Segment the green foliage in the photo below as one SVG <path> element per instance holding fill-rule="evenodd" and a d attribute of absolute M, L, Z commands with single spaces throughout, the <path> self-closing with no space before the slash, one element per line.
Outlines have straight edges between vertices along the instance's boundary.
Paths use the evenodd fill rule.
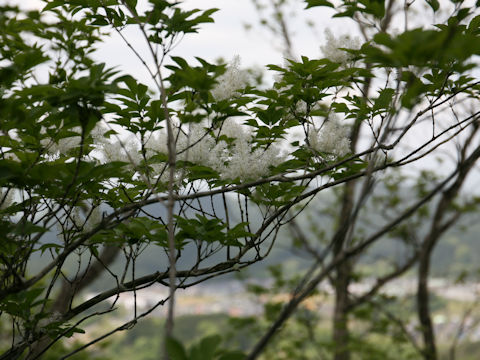
<path fill-rule="evenodd" d="M 307 4 L 307 9 L 310 8 L 320 6 L 334 7 L 334 6 L 330 1 L 322 0 L 307 0 L 305 1 Z"/>
<path fill-rule="evenodd" d="M 182 344 L 173 338 L 168 338 L 166 347 L 170 358 L 174 360 L 241 360 L 245 359 L 245 355 L 240 352 L 225 351 L 220 349 L 219 347 L 221 340 L 220 336 L 214 335 L 212 336 L 208 336 L 202 339 L 197 343 L 192 345 L 187 353 Z"/>
<path fill-rule="evenodd" d="M 238 239 L 255 235 L 245 230 L 247 223 L 240 223 L 228 230 L 227 225 L 217 218 L 210 219 L 204 216 L 197 214 L 195 219 L 186 219 L 179 217 L 176 220 L 180 230 L 175 238 L 181 243 L 190 240 L 203 241 L 208 243 L 218 241 L 221 245 L 238 246 L 242 246 Z"/>
<path fill-rule="evenodd" d="M 252 84 L 238 64 L 214 64 L 198 57 L 191 63 L 172 52 L 182 36 L 197 33 L 202 25 L 212 23 L 217 9 L 188 9 L 176 1 L 152 0 L 141 6 L 136 0 L 45 0 L 43 11 L 24 11 L 14 6 L 0 6 L 0 234 L 0 316 L 13 324 L 11 351 L 21 353 L 52 337 L 56 341 L 84 331 L 75 326 L 95 311 L 109 297 L 157 283 L 167 285 L 178 270 L 183 288 L 254 263 L 268 255 L 281 226 L 288 222 L 289 211 L 328 187 L 374 174 L 388 167 L 408 165 L 409 157 L 396 161 L 404 138 L 431 117 L 433 122 L 448 101 L 456 121 L 449 125 L 456 135 L 432 132 L 415 150 L 420 158 L 472 127 L 471 116 L 459 121 L 454 101 L 478 99 L 475 56 L 480 54 L 480 19 L 473 8 L 458 6 L 446 22 L 412 29 L 393 35 L 382 29 L 389 20 L 384 0 L 341 1 L 335 9 L 331 1 L 306 0 L 306 8 L 332 7 L 336 17 L 346 17 L 370 24 L 371 39 L 357 49 L 334 48 L 348 56 L 346 63 L 333 56 L 290 59 L 283 66 L 267 65 L 277 76 L 273 87 Z M 96 59 L 95 51 L 109 33 L 117 32 L 151 77 L 147 84 Z M 188 347 L 171 338 L 165 343 L 172 359 L 236 359 L 245 355 L 223 349 L 219 336 L 209 336 Z M 301 333 L 292 343 L 280 341 L 281 358 L 317 358 L 321 355 L 308 343 L 313 331 L 310 311 L 304 308 L 289 331 Z M 140 277 L 135 275 L 137 258 L 150 245 L 170 256 L 171 263 L 159 262 L 153 273 Z M 299 279 L 272 267 L 273 291 L 255 287 L 256 293 L 286 292 Z M 430 215 L 428 206 L 419 207 L 414 220 L 400 224 L 387 233 L 393 238 L 407 240 L 410 226 L 417 226 Z M 78 292 L 102 273 L 111 275 L 111 286 L 87 301 Z M 399 183 L 385 181 L 390 199 L 378 199 L 393 212 L 402 207 Z M 265 305 L 265 322 L 258 325 L 258 332 L 277 317 L 284 303 L 273 298 Z M 144 57 L 123 34 L 125 29 L 136 29 L 149 53 Z M 126 257 L 123 271 L 113 271 L 108 267 L 118 253 Z M 479 201 L 453 204 L 451 211 L 473 211 Z M 431 178 L 416 185 L 418 198 L 429 193 Z M 195 266 L 184 265 L 182 254 L 193 249 L 196 255 Z M 42 271 L 31 273 L 32 258 L 42 254 Z M 365 149 L 358 149 L 360 128 L 369 130 Z M 426 1 L 435 13 L 441 11 L 439 1 Z M 338 134 L 324 130 L 338 121 Z M 342 143 L 349 148 L 337 156 L 335 151 Z M 75 271 L 67 266 L 76 260 Z"/>

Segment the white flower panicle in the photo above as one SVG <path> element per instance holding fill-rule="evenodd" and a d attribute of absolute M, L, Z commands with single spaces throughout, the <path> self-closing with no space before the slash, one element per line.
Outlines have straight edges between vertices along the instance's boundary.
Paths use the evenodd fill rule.
<path fill-rule="evenodd" d="M 62 241 L 69 241 L 69 231 L 80 232 L 84 233 L 93 230 L 102 220 L 102 213 L 101 209 L 98 205 L 92 209 L 91 204 L 86 203 L 82 203 L 82 205 L 73 207 L 70 212 L 67 216 L 65 222 L 63 226 L 59 223 L 56 224 L 58 232 L 57 235 L 58 239 Z"/>
<path fill-rule="evenodd" d="M 80 134 L 67 137 L 61 139 L 57 142 L 53 139 L 45 138 L 40 141 L 41 145 L 46 149 L 48 154 L 53 156 L 58 155 L 63 155 L 68 154 L 68 152 L 72 150 L 80 147 L 81 141 L 81 127 L 78 126 L 70 129 L 71 132 Z M 103 135 L 107 130 L 100 124 L 102 123 L 97 123 L 93 130 L 90 133 L 90 135 L 96 143 L 102 143 L 103 139 Z M 45 133 L 44 129 L 41 133 Z"/>
<path fill-rule="evenodd" d="M 320 47 L 325 57 L 333 62 L 340 63 L 344 65 L 351 61 L 353 57 L 352 54 L 342 49 L 349 49 L 356 50 L 361 47 L 361 43 L 359 37 L 352 37 L 347 34 L 336 38 L 330 30 L 331 29 L 325 29 L 326 44 Z"/>
<path fill-rule="evenodd" d="M 47 151 L 50 155 L 67 154 L 71 150 L 79 147 L 81 142 L 81 136 L 69 136 L 71 137 L 66 137 L 59 140 L 57 144 L 53 139 L 45 138 L 41 140 L 41 144 L 45 147 Z M 80 130 L 76 128 L 72 131 L 79 133 Z"/>
<path fill-rule="evenodd" d="M 177 160 L 182 160 L 209 167 L 217 171 L 222 179 L 239 179 L 243 181 L 256 179 L 269 174 L 269 167 L 277 165 L 283 161 L 279 147 L 273 144 L 266 149 L 258 148 L 252 151 L 253 136 L 242 126 L 233 121 L 226 120 L 220 130 L 210 131 L 202 124 L 190 124 L 188 133 L 180 132 L 176 142 Z M 152 138 L 147 145 L 151 151 L 167 154 L 167 136 L 163 131 L 161 134 Z M 223 139 L 217 140 L 223 135 L 230 139 L 229 143 Z"/>
<path fill-rule="evenodd" d="M 252 180 L 268 175 L 270 172 L 269 167 L 279 165 L 284 159 L 278 144 L 272 144 L 267 148 L 258 148 L 252 151 L 253 141 L 253 136 L 244 126 L 240 125 L 233 121 L 225 121 L 220 134 L 228 137 L 234 139 L 233 143 L 228 146 L 223 140 L 216 146 L 215 151 L 211 152 L 210 166 L 220 173 L 221 179 L 239 179 L 243 181 Z"/>
<path fill-rule="evenodd" d="M 277 145 L 273 144 L 267 149 L 258 148 L 252 151 L 251 142 L 244 139 L 237 139 L 232 148 L 219 155 L 225 160 L 222 166 L 216 169 L 219 172 L 222 179 L 239 179 L 244 181 L 257 179 L 268 175 L 270 166 L 275 166 L 279 164 L 283 161 L 283 157 L 279 155 L 281 151 Z"/>
<path fill-rule="evenodd" d="M 20 162 L 20 160 L 16 154 L 12 152 L 8 152 L 3 154 L 3 158 L 6 160 L 14 161 L 16 162 Z"/>
<path fill-rule="evenodd" d="M 128 164 L 127 169 L 134 172 L 140 169 L 144 161 L 153 168 L 153 173 L 149 173 L 149 178 L 156 179 L 160 176 L 159 182 L 166 183 L 170 175 L 166 169 L 167 167 L 165 163 L 149 162 L 149 159 L 159 151 L 154 151 L 153 148 L 158 147 L 162 148 L 167 151 L 166 141 L 158 141 L 159 138 L 150 133 L 146 138 L 144 146 L 145 154 L 145 159 L 142 152 L 142 143 L 139 138 L 132 134 L 123 139 L 118 138 L 108 139 L 104 137 L 97 137 L 97 139 L 93 136 L 96 146 L 95 159 L 102 163 L 117 162 L 123 162 Z M 164 146 L 158 146 L 164 142 Z"/>
<path fill-rule="evenodd" d="M 53 323 L 60 320 L 61 318 L 62 317 L 60 312 L 56 311 L 55 311 L 50 314 L 50 315 L 43 318 L 38 322 L 38 326 L 41 328 L 44 328 Z"/>
<path fill-rule="evenodd" d="M 323 126 L 318 130 L 312 129 L 308 135 L 308 140 L 312 149 L 319 152 L 324 153 L 338 157 L 342 157 L 350 152 L 350 140 L 348 136 L 349 130 L 346 126 L 340 125 L 336 119 L 331 119 L 324 122 Z"/>
<path fill-rule="evenodd" d="M 306 115 L 308 109 L 307 104 L 304 100 L 301 100 L 296 103 L 296 107 L 295 112 L 299 115 Z"/>
<path fill-rule="evenodd" d="M 92 134 L 92 136 L 95 142 L 96 148 L 100 153 L 100 162 L 112 162 L 117 161 L 130 163 L 129 164 L 130 169 L 136 169 L 142 162 L 144 160 L 141 149 L 141 142 L 135 135 L 131 134 L 125 139 L 121 139 L 118 137 L 111 139 L 107 139 L 104 137 L 99 137 Z M 147 148 L 146 156 L 150 157 L 155 154 Z"/>
<path fill-rule="evenodd" d="M 239 95 L 238 90 L 245 87 L 248 82 L 248 76 L 247 72 L 239 68 L 240 64 L 240 56 L 235 56 L 230 64 L 229 64 L 225 73 L 218 77 L 218 82 L 212 91 L 213 97 L 218 101 L 232 98 Z"/>
<path fill-rule="evenodd" d="M 269 174 L 270 167 L 280 164 L 283 160 L 282 152 L 277 144 L 272 144 L 266 148 L 257 148 L 253 151 L 254 142 L 253 135 L 245 125 L 241 125 L 232 120 L 226 120 L 220 129 L 212 130 L 205 123 L 193 124 L 175 129 L 176 161 L 186 161 L 211 168 L 219 173 L 220 178 L 227 179 L 253 180 Z M 148 176 L 162 183 L 167 183 L 169 179 L 168 165 L 164 162 L 151 158 L 157 154 L 168 155 L 168 139 L 165 131 L 157 131 L 146 135 L 144 144 L 145 158 L 142 153 L 142 141 L 132 133 L 128 138 L 113 140 L 100 137 L 95 140 L 96 150 L 94 155 L 98 161 L 103 163 L 117 161 L 129 163 L 128 168 L 133 171 L 138 171 L 143 161 L 153 170 Z M 174 180 L 178 182 L 183 174 L 182 169 L 177 169 Z"/>
<path fill-rule="evenodd" d="M 206 130 L 202 124 L 191 124 L 189 130 L 188 134 L 182 134 L 177 143 L 177 147 L 179 152 L 179 159 L 199 164 L 204 164 L 210 167 L 210 152 L 216 147 L 215 139 L 209 134 L 207 134 L 207 128 Z"/>
<path fill-rule="evenodd" d="M 85 211 L 79 207 L 75 207 L 71 215 L 71 217 L 76 226 L 80 228 L 85 232 L 91 231 L 101 222 L 102 218 L 102 213 L 100 208 L 98 206 L 90 210 Z"/>
<path fill-rule="evenodd" d="M 222 125 L 220 129 L 215 134 L 217 137 L 223 135 L 229 138 L 246 141 L 252 139 L 252 134 L 248 131 L 246 131 L 246 127 L 230 119 L 225 121 Z"/>
<path fill-rule="evenodd" d="M 0 188 L 0 210 L 6 209 L 7 208 L 13 204 L 14 200 L 13 192 L 15 192 L 11 189 L 7 190 L 9 189 Z"/>
<path fill-rule="evenodd" d="M 126 153 L 124 149 L 121 145 L 120 142 L 105 142 L 100 145 L 100 151 L 101 149 L 103 155 L 106 162 L 125 161 L 125 162 L 129 160 Z"/>
<path fill-rule="evenodd" d="M 93 230 L 102 220 L 102 212 L 99 206 L 92 209 L 89 204 L 84 206 L 75 206 L 72 210 L 67 221 L 67 224 L 81 230 L 83 232 L 87 232 Z"/>

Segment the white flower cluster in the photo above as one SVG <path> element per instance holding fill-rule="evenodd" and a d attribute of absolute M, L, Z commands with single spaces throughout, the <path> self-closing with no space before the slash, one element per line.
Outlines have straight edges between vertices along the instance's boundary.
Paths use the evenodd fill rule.
<path fill-rule="evenodd" d="M 52 139 L 45 138 L 41 140 L 41 144 L 42 144 L 50 155 L 66 154 L 69 151 L 80 146 L 81 138 L 80 136 L 73 136 L 69 137 L 63 138 L 56 142 Z"/>
<path fill-rule="evenodd" d="M 176 161 L 188 161 L 192 163 L 209 167 L 217 171 L 222 179 L 239 179 L 243 181 L 254 180 L 269 174 L 269 168 L 281 163 L 283 159 L 279 145 L 273 144 L 266 148 L 251 149 L 254 144 L 252 133 L 246 127 L 231 120 L 226 120 L 219 131 L 210 129 L 203 123 L 199 124 L 191 124 L 187 127 L 175 127 L 174 131 L 176 154 Z M 159 182 L 166 183 L 170 180 L 166 162 L 153 161 L 152 157 L 157 154 L 168 155 L 168 139 L 165 131 L 158 131 L 147 135 L 144 144 L 145 158 L 142 153 L 142 145 L 140 139 L 132 135 L 126 139 L 117 141 L 100 138 L 96 141 L 98 161 L 105 162 L 120 161 L 130 163 L 129 168 L 134 171 L 139 169 L 140 164 L 144 161 L 153 169 L 152 179 L 160 176 Z M 182 173 L 180 168 L 175 175 L 176 181 L 178 181 Z"/>
<path fill-rule="evenodd" d="M 70 151 L 79 147 L 81 143 L 81 128 L 78 126 L 71 129 L 71 132 L 79 134 L 78 136 L 74 135 L 60 139 L 57 143 L 54 139 L 44 138 L 40 141 L 41 145 L 45 148 L 48 154 L 54 156 L 59 155 L 66 155 Z M 103 133 L 106 131 L 100 123 L 97 124 L 90 134 L 94 139 L 94 140 L 101 141 L 100 139 L 103 138 Z M 42 130 L 42 133 L 45 133 L 45 130 Z"/>
<path fill-rule="evenodd" d="M 361 47 L 361 43 L 359 37 L 352 37 L 347 34 L 336 38 L 330 30 L 331 29 L 325 29 L 326 44 L 320 47 L 325 57 L 333 62 L 340 63 L 343 65 L 347 64 L 348 62 L 352 60 L 352 54 L 342 49 L 349 49 L 356 50 Z"/>
<path fill-rule="evenodd" d="M 83 232 L 87 232 L 93 229 L 101 222 L 102 218 L 102 213 L 100 207 L 94 207 L 93 209 L 87 204 L 82 204 L 82 206 L 75 206 L 69 214 L 63 227 L 65 229 L 69 229 L 78 230 Z M 58 223 L 57 223 L 59 231 L 58 237 L 62 240 L 67 240 L 65 234 Z"/>
<path fill-rule="evenodd" d="M 109 140 L 104 139 L 97 141 L 97 148 L 99 151 L 99 161 L 104 163 L 118 161 L 128 163 L 128 169 L 135 172 L 140 169 L 142 162 L 146 161 L 147 164 L 153 168 L 153 173 L 149 173 L 149 180 L 156 180 L 164 184 L 168 182 L 169 178 L 169 173 L 167 170 L 168 164 L 149 161 L 157 152 L 167 153 L 167 143 L 166 138 L 159 141 L 158 137 L 151 133 L 144 144 L 145 158 L 142 152 L 142 143 L 140 139 L 133 135 L 124 140 L 119 139 Z M 164 151 L 158 151 L 161 147 Z"/>
<path fill-rule="evenodd" d="M 50 314 L 50 315 L 43 318 L 38 322 L 38 326 L 41 328 L 45 328 L 46 327 L 52 323 L 60 320 L 61 318 L 62 317 L 60 312 L 56 311 L 55 311 L 51 313 Z"/>
<path fill-rule="evenodd" d="M 13 192 L 13 190 L 12 189 L 8 190 L 3 188 L 0 188 L 0 210 L 5 209 L 12 205 L 14 201 Z"/>
<path fill-rule="evenodd" d="M 241 180 L 253 180 L 268 175 L 270 166 L 275 166 L 281 163 L 283 159 L 282 156 L 279 156 L 280 151 L 277 145 L 272 145 L 266 149 L 262 149 L 258 148 L 252 151 L 250 142 L 238 138 L 231 149 L 223 154 L 218 154 L 225 159 L 224 164 L 218 169 L 223 179 L 233 179 L 238 178 Z"/>
<path fill-rule="evenodd" d="M 102 218 L 102 213 L 99 206 L 89 209 L 88 208 L 84 209 L 78 206 L 71 211 L 70 218 L 77 228 L 81 228 L 85 233 L 93 229 L 101 222 Z"/>
<path fill-rule="evenodd" d="M 118 141 L 102 141 L 97 144 L 99 148 L 103 154 L 106 162 L 112 162 L 117 161 L 126 162 L 130 163 L 130 168 L 135 168 L 139 166 L 143 160 L 141 151 L 141 147 L 140 143 L 136 137 L 132 136 L 124 141 L 116 140 Z"/>
<path fill-rule="evenodd" d="M 12 152 L 6 152 L 8 153 L 3 153 L 3 157 L 5 160 L 9 160 L 17 162 L 20 162 L 20 160 L 16 154 Z"/>
<path fill-rule="evenodd" d="M 319 152 L 324 153 L 338 157 L 342 157 L 350 152 L 350 140 L 348 136 L 349 131 L 347 127 L 338 123 L 338 120 L 334 119 L 329 120 L 324 122 L 323 126 L 318 130 L 312 129 L 308 135 L 308 140 L 312 149 Z"/>
<path fill-rule="evenodd" d="M 296 103 L 296 107 L 295 112 L 300 115 L 306 115 L 307 111 L 307 103 L 303 100 L 301 100 Z"/>
<path fill-rule="evenodd" d="M 238 90 L 245 87 L 248 82 L 248 77 L 246 71 L 240 69 L 240 56 L 235 56 L 230 64 L 229 64 L 225 73 L 218 77 L 218 82 L 212 91 L 213 97 L 218 101 L 228 99 L 239 95 Z"/>
<path fill-rule="evenodd" d="M 222 179 L 239 179 L 243 181 L 258 179 L 269 174 L 269 167 L 277 165 L 283 161 L 278 145 L 273 144 L 266 149 L 258 148 L 252 151 L 252 134 L 245 130 L 245 126 L 226 120 L 220 131 L 208 131 L 203 124 L 191 124 L 188 133 L 180 132 L 176 142 L 177 154 L 177 160 L 184 160 L 201 165 L 207 166 L 217 171 Z M 160 135 L 152 138 L 147 145 L 150 150 L 167 154 L 167 137 L 165 133 L 161 133 Z M 231 139 L 228 143 L 221 136 Z"/>

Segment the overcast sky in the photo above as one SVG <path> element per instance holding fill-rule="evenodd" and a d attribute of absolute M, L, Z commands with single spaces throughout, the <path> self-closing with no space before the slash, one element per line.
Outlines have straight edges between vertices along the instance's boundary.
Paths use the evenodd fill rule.
<path fill-rule="evenodd" d="M 187 34 L 170 55 L 185 57 L 189 60 L 196 56 L 212 61 L 222 57 L 228 61 L 236 55 L 240 55 L 242 66 L 258 66 L 263 67 L 267 64 L 282 64 L 283 60 L 281 42 L 271 36 L 265 29 L 258 26 L 259 17 L 250 0 L 185 0 L 182 5 L 187 8 L 197 8 L 201 9 L 218 8 L 218 12 L 213 15 L 215 23 L 203 24 L 198 34 Z M 336 33 L 342 33 L 355 31 L 355 27 L 342 19 L 331 20 L 332 10 L 327 8 L 318 8 L 303 10 L 305 6 L 303 1 L 299 0 L 288 14 L 288 24 L 293 35 L 293 44 L 296 55 L 316 56 L 320 55 L 320 46 L 323 42 L 323 30 L 328 27 Z M 100 48 L 97 57 L 100 61 L 104 61 L 111 65 L 118 65 L 127 72 L 134 73 L 146 82 L 148 78 L 146 72 L 142 70 L 139 62 L 118 35 L 113 34 Z M 139 33 L 131 29 L 123 32 L 135 48 L 144 49 L 144 42 Z M 8 3 L 29 7 L 40 8 L 45 5 L 39 0 L 9 0 Z M 316 24 L 316 31 L 312 31 L 306 24 L 307 19 Z M 245 30 L 245 23 L 254 25 L 250 32 Z"/>
<path fill-rule="evenodd" d="M 215 7 L 220 9 L 213 16 L 216 23 L 203 24 L 198 34 L 187 34 L 173 51 L 171 55 L 186 57 L 189 61 L 196 56 L 211 61 L 222 58 L 228 61 L 236 55 L 241 57 L 242 66 L 258 66 L 263 67 L 267 64 L 281 64 L 283 59 L 281 43 L 270 35 L 266 30 L 256 26 L 247 32 L 244 25 L 248 23 L 258 25 L 258 16 L 250 0 L 185 0 L 183 6 L 191 8 L 207 9 Z M 296 9 L 297 17 L 290 17 L 292 30 L 294 37 L 293 41 L 296 53 L 309 56 L 318 56 L 323 39 L 323 30 L 316 34 L 308 28 L 305 22 L 307 18 L 322 24 L 332 23 L 330 16 L 332 11 L 316 9 L 304 11 L 303 1 L 299 1 Z M 120 62 L 126 71 L 133 71 L 139 67 L 139 63 L 118 36 L 114 35 L 103 46 L 98 53 L 99 57 L 115 64 Z M 138 32 L 134 31 L 128 31 L 127 36 L 132 43 L 142 47 L 143 42 Z"/>

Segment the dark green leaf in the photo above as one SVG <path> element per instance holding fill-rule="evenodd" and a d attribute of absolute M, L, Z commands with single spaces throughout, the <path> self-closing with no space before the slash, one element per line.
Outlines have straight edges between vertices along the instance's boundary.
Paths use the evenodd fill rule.
<path fill-rule="evenodd" d="M 217 335 L 214 335 L 203 338 L 197 345 L 192 346 L 190 350 L 190 355 L 189 360 L 214 360 L 214 356 L 217 349 L 221 342 L 221 337 Z"/>
<path fill-rule="evenodd" d="M 428 4 L 433 10 L 435 12 L 440 8 L 440 4 L 438 0 L 426 0 L 426 1 Z"/>
<path fill-rule="evenodd" d="M 166 340 L 166 349 L 170 360 L 188 360 L 188 358 L 185 349 L 181 343 L 172 337 L 167 337 Z"/>
<path fill-rule="evenodd" d="M 307 4 L 306 9 L 319 6 L 325 6 L 334 8 L 334 6 L 330 1 L 324 0 L 305 0 L 305 1 Z"/>

